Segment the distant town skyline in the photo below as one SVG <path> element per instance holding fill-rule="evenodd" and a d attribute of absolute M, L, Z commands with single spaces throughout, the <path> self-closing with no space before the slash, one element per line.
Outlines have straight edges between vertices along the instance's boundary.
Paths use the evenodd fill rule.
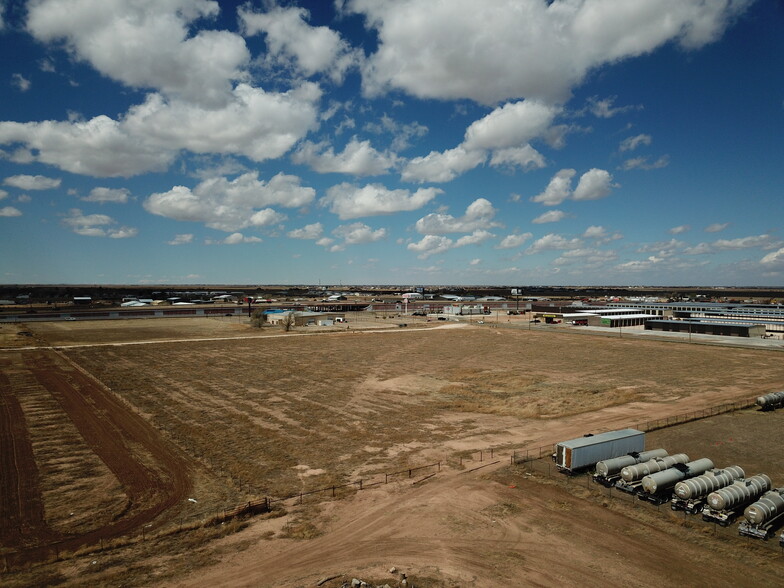
<path fill-rule="evenodd" d="M 669 0 L 587 2 L 524 0 L 250 2 L 101 0 L 0 1 L 0 281 L 4 284 L 313 284 L 721 286 L 784 286 L 784 197 L 784 5 L 778 2 Z"/>

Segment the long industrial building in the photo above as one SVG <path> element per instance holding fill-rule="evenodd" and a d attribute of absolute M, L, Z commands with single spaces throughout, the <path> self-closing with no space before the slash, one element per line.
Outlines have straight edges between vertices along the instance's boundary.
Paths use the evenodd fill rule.
<path fill-rule="evenodd" d="M 735 336 L 763 336 L 767 334 L 784 334 L 784 306 L 776 304 L 767 305 L 759 304 L 715 303 L 647 303 L 622 302 L 624 303 L 608 303 L 609 307 L 637 308 L 658 315 L 662 319 L 682 319 L 674 323 L 686 322 L 687 326 L 683 328 L 673 325 L 665 330 L 689 332 L 688 324 L 714 325 L 711 327 L 703 327 L 709 332 L 713 330 L 713 334 L 722 334 L 722 327 L 737 327 Z M 664 324 L 654 324 L 651 328 L 659 329 Z M 739 335 L 741 331 L 747 331 L 749 334 Z M 693 328 L 690 332 L 694 333 L 701 332 Z"/>

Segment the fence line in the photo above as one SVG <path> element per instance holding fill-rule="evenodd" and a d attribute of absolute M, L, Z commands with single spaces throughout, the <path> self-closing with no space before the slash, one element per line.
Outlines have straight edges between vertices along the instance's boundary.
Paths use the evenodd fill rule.
<path fill-rule="evenodd" d="M 178 525 L 160 529 L 155 534 L 156 538 L 180 532 L 185 528 L 193 528 L 224 523 L 242 517 L 271 512 L 274 504 L 283 504 L 289 501 L 302 504 L 305 497 L 329 493 L 335 498 L 339 490 L 358 491 L 387 484 L 392 480 L 405 475 L 409 480 L 416 472 L 436 468 L 436 472 L 419 481 L 429 478 L 441 471 L 442 461 L 383 474 L 371 479 L 362 479 L 342 484 L 336 484 L 312 490 L 296 492 L 283 497 L 268 497 L 249 501 L 230 508 L 208 510 L 181 517 Z M 635 424 L 635 428 L 647 432 L 743 409 L 755 405 L 755 398 L 722 404 L 701 410 Z M 553 454 L 555 450 L 555 443 L 522 450 L 513 450 L 509 458 L 511 464 L 531 464 Z M 32 551 L 46 553 L 60 560 L 62 546 L 56 543 L 21 551 L 4 553 L 5 570 L 9 570 L 9 561 Z M 463 461 L 475 461 L 484 462 L 486 457 L 492 460 L 503 455 L 494 448 L 476 450 L 465 457 L 459 456 L 459 466 L 463 466 Z M 111 540 L 112 545 L 126 544 L 145 539 L 152 524 L 144 525 L 136 534 L 116 537 Z M 104 540 L 98 544 L 86 545 L 79 548 L 79 554 L 104 550 Z M 499 463 L 501 459 L 469 470 L 464 473 Z M 548 475 L 552 464 L 548 458 L 547 463 Z M 248 489 L 252 491 L 252 486 L 248 483 Z M 473 459 L 476 454 L 479 460 Z"/>

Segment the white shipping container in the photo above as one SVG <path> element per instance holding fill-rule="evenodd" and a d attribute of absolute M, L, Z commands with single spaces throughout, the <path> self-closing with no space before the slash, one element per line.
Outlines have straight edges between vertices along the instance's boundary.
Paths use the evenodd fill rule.
<path fill-rule="evenodd" d="M 570 440 L 558 443 L 556 447 L 556 465 L 560 470 L 573 471 L 595 465 L 597 462 L 644 450 L 645 442 L 645 432 L 633 429 L 623 429 Z"/>

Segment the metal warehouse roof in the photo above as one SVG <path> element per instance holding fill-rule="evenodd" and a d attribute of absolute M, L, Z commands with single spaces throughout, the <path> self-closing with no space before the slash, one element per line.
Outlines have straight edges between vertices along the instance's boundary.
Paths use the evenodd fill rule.
<path fill-rule="evenodd" d="M 658 318 L 658 315 L 644 314 L 617 315 L 616 314 L 610 315 L 606 315 L 602 314 L 600 318 L 611 319 L 626 319 L 649 318 Z"/>
<path fill-rule="evenodd" d="M 719 326 L 724 325 L 753 326 L 760 324 L 766 324 L 769 322 L 762 320 L 732 319 L 722 319 L 719 321 L 707 319 L 674 320 L 658 319 L 649 322 L 686 325 L 690 324 L 711 325 Z"/>

